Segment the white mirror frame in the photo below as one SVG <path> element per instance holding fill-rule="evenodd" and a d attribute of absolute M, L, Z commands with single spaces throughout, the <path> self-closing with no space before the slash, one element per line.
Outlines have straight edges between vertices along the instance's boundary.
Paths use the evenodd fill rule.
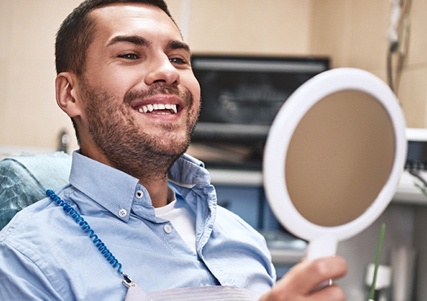
<path fill-rule="evenodd" d="M 271 126 L 264 151 L 263 168 L 264 185 L 270 206 L 279 222 L 292 233 L 301 238 L 310 241 L 306 258 L 311 259 L 335 255 L 338 242 L 349 238 L 359 233 L 373 223 L 387 207 L 393 196 L 403 170 L 406 158 L 407 144 L 405 133 L 406 126 L 402 110 L 396 97 L 389 87 L 380 79 L 369 72 L 353 68 L 337 68 L 322 73 L 307 81 L 290 96 L 279 111 Z M 395 140 L 395 154 L 393 166 L 388 180 L 375 200 L 364 213 L 355 219 L 345 224 L 332 227 L 325 227 L 314 224 L 304 218 L 296 209 L 291 200 L 286 187 L 285 168 L 285 162 L 290 141 L 297 126 L 306 113 L 317 103 L 331 94 L 346 90 L 355 90 L 369 94 L 379 101 L 389 115 L 394 130 Z"/>

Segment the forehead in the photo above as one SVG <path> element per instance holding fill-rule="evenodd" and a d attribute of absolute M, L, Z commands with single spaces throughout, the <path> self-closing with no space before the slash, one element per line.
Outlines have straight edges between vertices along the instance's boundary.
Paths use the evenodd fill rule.
<path fill-rule="evenodd" d="M 155 6 L 145 4 L 129 3 L 125 3 L 121 4 L 114 4 L 98 8 L 92 11 L 90 14 L 95 23 L 96 32 L 95 39 L 101 36 L 108 39 L 112 36 L 122 34 L 142 35 L 153 34 L 157 37 L 166 36 L 169 38 L 177 40 L 181 40 L 181 35 L 177 26 L 167 14 L 159 8 Z"/>

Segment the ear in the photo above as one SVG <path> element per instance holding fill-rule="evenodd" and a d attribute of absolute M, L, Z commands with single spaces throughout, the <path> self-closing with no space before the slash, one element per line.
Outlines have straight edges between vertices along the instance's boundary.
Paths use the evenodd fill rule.
<path fill-rule="evenodd" d="M 73 73 L 67 72 L 63 72 L 58 74 L 55 81 L 56 95 L 56 100 L 58 105 L 68 116 L 72 118 L 81 115 L 82 110 L 80 101 L 77 96 L 77 81 L 76 77 Z"/>

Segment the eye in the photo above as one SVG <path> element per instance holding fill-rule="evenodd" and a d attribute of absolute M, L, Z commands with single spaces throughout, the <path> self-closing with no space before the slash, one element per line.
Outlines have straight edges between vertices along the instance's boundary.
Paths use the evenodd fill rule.
<path fill-rule="evenodd" d="M 133 53 L 128 53 L 120 55 L 117 57 L 126 59 L 131 60 L 135 60 L 139 58 L 139 56 L 137 54 Z"/>
<path fill-rule="evenodd" d="M 182 65 L 188 64 L 188 61 L 182 58 L 177 57 L 173 57 L 169 59 L 171 63 L 175 64 Z"/>

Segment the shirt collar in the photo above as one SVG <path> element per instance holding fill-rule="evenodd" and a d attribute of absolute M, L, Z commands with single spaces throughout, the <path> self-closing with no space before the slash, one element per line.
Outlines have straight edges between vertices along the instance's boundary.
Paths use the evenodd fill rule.
<path fill-rule="evenodd" d="M 112 167 L 101 163 L 83 155 L 78 152 L 74 152 L 70 176 L 70 184 L 98 203 L 112 213 L 121 218 L 120 213 L 122 209 L 130 211 L 135 194 L 138 186 L 138 179 Z M 129 218 L 129 214 L 127 214 L 127 219 Z"/>
<path fill-rule="evenodd" d="M 124 221 L 128 221 L 130 214 L 128 214 L 124 217 L 119 213 L 124 211 L 130 213 L 134 202 L 137 191 L 143 191 L 144 198 L 137 200 L 145 209 L 146 214 L 150 215 L 151 219 L 155 216 L 154 212 L 148 192 L 142 185 L 138 184 L 138 179 L 121 171 L 85 156 L 76 151 L 73 154 L 72 166 L 70 176 L 70 184 L 116 216 Z M 169 171 L 169 180 L 173 183 L 184 188 L 192 188 L 197 185 L 204 186 L 210 184 L 210 177 L 202 162 L 186 154 L 184 154 L 173 164 Z"/>
<path fill-rule="evenodd" d="M 201 161 L 187 154 L 183 154 L 172 166 L 169 171 L 169 180 L 174 183 L 180 186 L 191 188 L 197 185 L 205 185 L 210 184 L 210 176 L 208 171 L 204 167 L 204 163 Z"/>

